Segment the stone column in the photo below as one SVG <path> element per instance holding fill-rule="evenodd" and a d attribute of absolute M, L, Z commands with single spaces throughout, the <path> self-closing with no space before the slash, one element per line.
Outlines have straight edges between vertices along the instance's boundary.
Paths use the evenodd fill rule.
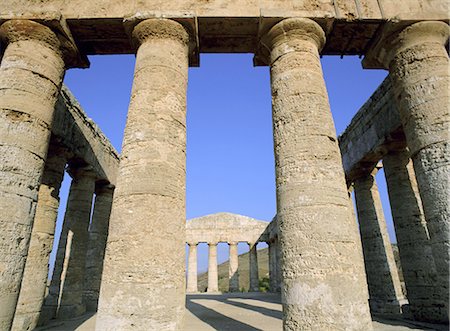
<path fill-rule="evenodd" d="M 450 220 L 450 111 L 449 104 L 449 59 L 445 46 L 448 41 L 450 28 L 447 23 L 430 21 L 412 24 L 400 31 L 385 31 L 383 38 L 373 48 L 364 61 L 364 67 L 389 69 L 395 96 L 415 172 L 429 233 L 432 250 L 437 272 L 440 300 L 446 303 L 441 311 L 445 311 L 442 321 L 448 323 L 449 300 Z"/>
<path fill-rule="evenodd" d="M 376 169 L 373 173 L 359 178 L 354 181 L 354 190 L 363 251 L 369 292 L 369 302 L 372 313 L 397 314 L 401 313 L 401 309 L 400 300 L 403 299 L 400 282 L 391 244 L 387 230 L 379 194 L 375 179 Z"/>
<path fill-rule="evenodd" d="M 95 195 L 95 199 L 92 217 L 92 221 L 89 228 L 88 238 L 88 247 L 86 259 L 86 269 L 84 286 L 83 301 L 87 311 L 97 312 L 100 286 L 103 272 L 103 264 L 109 225 L 114 189 L 113 185 L 107 184 L 101 184 L 96 186 Z"/>
<path fill-rule="evenodd" d="M 422 321 L 437 322 L 442 321 L 445 305 L 437 295 L 440 288 L 435 288 L 436 272 L 427 227 L 422 210 L 420 197 L 408 150 L 391 151 L 383 157 L 383 162 L 393 220 L 395 228 L 403 274 L 407 291 L 407 295 L 410 309 L 415 318 Z"/>
<path fill-rule="evenodd" d="M 188 265 L 187 284 L 187 292 L 190 293 L 197 293 L 198 291 L 197 267 L 197 247 L 198 243 L 188 243 L 189 247 Z"/>
<path fill-rule="evenodd" d="M 207 292 L 212 293 L 216 293 L 219 291 L 218 286 L 218 280 L 217 259 L 217 243 L 208 243 L 209 248 L 208 261 L 208 283 Z"/>
<path fill-rule="evenodd" d="M 86 257 L 89 240 L 88 230 L 91 218 L 92 201 L 95 188 L 95 176 L 90 167 L 84 168 L 72 168 L 69 171 L 73 179 L 64 221 L 67 225 L 68 230 L 67 235 L 67 240 L 65 248 L 65 254 L 61 276 L 61 281 L 59 289 L 58 305 L 56 317 L 62 319 L 73 318 L 81 315 L 85 312 L 86 308 L 83 303 L 83 296 L 86 266 Z"/>
<path fill-rule="evenodd" d="M 177 330 L 181 327 L 185 308 L 185 223 L 186 121 L 186 98 L 188 67 L 188 34 L 178 22 L 164 19 L 149 19 L 139 23 L 132 31 L 133 42 L 138 46 L 133 86 L 115 193 L 102 282 L 96 328 L 100 330 L 120 329 Z"/>
<path fill-rule="evenodd" d="M 79 261 L 81 257 L 75 247 L 80 244 L 79 240 L 84 240 L 83 233 L 79 237 L 80 227 L 89 225 L 92 197 L 94 190 L 95 182 L 89 171 L 90 168 L 76 168 L 72 167 L 68 171 L 72 178 L 63 224 L 56 254 L 55 262 L 52 276 L 47 297 L 46 296 L 39 323 L 41 325 L 45 324 L 51 319 L 57 317 L 63 293 L 66 289 L 70 293 L 72 292 L 71 285 L 72 281 L 69 280 L 68 289 L 65 286 L 67 270 L 70 263 Z M 84 279 L 78 278 L 73 280 L 81 283 L 75 285 L 75 290 L 77 286 L 81 288 L 81 296 L 83 291 L 82 287 Z M 80 312 L 84 312 L 84 309 L 79 304 L 78 308 Z M 75 240 L 74 235 L 78 242 L 73 246 Z M 74 261 L 71 260 L 73 255 Z"/>
<path fill-rule="evenodd" d="M 276 292 L 277 290 L 277 284 L 276 263 L 276 249 L 275 242 L 276 241 L 272 240 L 268 242 L 268 246 L 269 264 L 269 269 L 270 287 L 270 291 L 272 292 Z"/>
<path fill-rule="evenodd" d="M 258 269 L 257 248 L 257 243 L 248 243 L 249 247 L 249 291 L 252 292 L 258 292 L 259 290 L 259 276 Z"/>
<path fill-rule="evenodd" d="M 0 66 L 0 272 L 0 330 L 7 330 L 11 328 L 17 302 L 29 244 L 39 188 L 49 143 L 54 108 L 63 77 L 65 68 L 60 42 L 56 34 L 49 28 L 38 23 L 26 20 L 10 20 L 0 25 L 0 40 L 6 46 Z"/>
<path fill-rule="evenodd" d="M 325 34 L 321 27 L 312 20 L 300 18 L 290 18 L 277 23 L 262 39 L 262 43 L 270 53 L 271 78 L 277 198 L 277 215 L 281 255 L 283 322 L 284 330 L 297 330 L 301 324 L 321 329 L 371 330 L 371 321 L 366 299 L 366 286 L 363 263 L 358 252 L 358 242 L 357 226 L 351 219 L 341 158 L 321 67 L 319 52 L 325 42 Z"/>
<path fill-rule="evenodd" d="M 276 292 L 281 292 L 282 283 L 281 264 L 281 255 L 279 241 L 277 236 L 275 239 L 275 253 L 276 273 Z"/>
<path fill-rule="evenodd" d="M 238 292 L 239 290 L 239 286 L 238 255 L 238 243 L 236 242 L 230 242 L 229 245 L 229 292 Z"/>
<path fill-rule="evenodd" d="M 59 204 L 59 192 L 63 178 L 67 155 L 65 151 L 54 144 L 50 144 L 48 154 L 38 195 L 38 200 L 29 249 L 22 281 L 20 294 L 14 318 L 12 330 L 16 331 L 29 330 L 34 330 L 39 320 L 47 284 L 48 268 L 50 255 L 53 245 L 54 236 Z"/>

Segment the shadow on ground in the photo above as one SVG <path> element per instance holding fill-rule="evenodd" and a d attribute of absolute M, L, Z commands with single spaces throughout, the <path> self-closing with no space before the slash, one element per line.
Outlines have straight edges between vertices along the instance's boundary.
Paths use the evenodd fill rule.
<path fill-rule="evenodd" d="M 271 293 L 229 293 L 227 294 L 194 294 L 186 296 L 186 314 L 184 331 L 212 331 L 216 330 L 223 331 L 282 331 L 282 311 L 280 295 Z M 384 316 L 373 316 L 374 331 L 397 331 L 420 330 L 448 330 L 448 326 L 426 324 L 400 319 L 402 318 L 389 319 Z M 95 315 L 91 313 L 78 318 L 65 321 L 54 320 L 47 326 L 35 329 L 39 331 L 49 330 L 56 331 L 95 331 Z"/>

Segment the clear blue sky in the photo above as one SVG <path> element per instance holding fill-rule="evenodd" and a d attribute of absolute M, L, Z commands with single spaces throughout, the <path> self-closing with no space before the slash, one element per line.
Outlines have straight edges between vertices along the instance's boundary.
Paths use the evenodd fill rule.
<path fill-rule="evenodd" d="M 271 112 L 270 80 L 268 67 L 252 67 L 252 54 L 202 54 L 200 68 L 189 68 L 187 124 L 187 219 L 223 211 L 237 213 L 263 220 L 270 221 L 276 212 L 273 146 Z M 90 56 L 91 68 L 83 70 L 74 69 L 67 72 L 65 82 L 88 114 L 97 124 L 120 153 L 132 83 L 135 58 L 131 56 Z M 354 115 L 387 75 L 386 71 L 362 70 L 359 57 L 322 57 L 322 63 L 336 129 L 339 134 L 345 129 Z M 395 240 L 384 178 L 384 174 L 380 172 L 377 177 L 391 238 Z M 58 231 L 61 227 L 70 181 L 67 174 L 61 192 L 61 202 Z M 199 270 L 205 270 L 207 263 L 207 245 L 199 245 Z M 219 263 L 228 258 L 227 245 L 223 244 L 219 246 Z M 239 247 L 240 253 L 249 249 L 242 243 Z"/>

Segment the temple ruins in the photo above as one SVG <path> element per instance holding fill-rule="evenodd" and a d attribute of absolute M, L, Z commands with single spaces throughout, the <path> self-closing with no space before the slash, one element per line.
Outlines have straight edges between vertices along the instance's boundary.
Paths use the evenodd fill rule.
<path fill-rule="evenodd" d="M 238 291 L 237 243 L 249 244 L 250 286 L 257 292 L 257 242 L 268 243 L 271 291 L 281 292 L 283 330 L 371 330 L 373 314 L 396 315 L 422 322 L 449 324 L 450 162 L 449 53 L 449 6 L 446 0 L 210 0 L 142 0 L 126 1 L 45 0 L 41 1 L 1 0 L 0 13 L 0 330 L 31 330 L 54 319 L 66 319 L 97 310 L 96 330 L 182 330 L 186 293 L 197 293 L 196 244 L 209 243 L 209 293 L 217 293 L 217 243 L 228 243 L 230 258 L 229 291 Z M 199 53 L 253 53 L 255 66 L 270 66 L 276 182 L 277 213 L 271 223 L 225 212 L 186 221 L 185 202 L 186 148 L 186 94 L 189 67 L 200 66 Z M 67 69 L 89 67 L 88 55 L 136 54 L 136 62 L 132 92 L 121 154 L 117 153 L 97 126 L 89 119 L 66 87 L 61 86 Z M 363 68 L 388 70 L 388 77 L 361 108 L 341 137 L 337 138 L 320 61 L 320 55 L 361 55 Z M 375 174 L 382 167 L 385 173 L 406 291 L 402 290 L 384 220 Z M 61 182 L 66 170 L 72 180 L 52 277 L 47 285 L 49 256 L 53 243 Z M 189 247 L 187 268 L 185 264 L 186 243 Z M 353 211 L 351 193 L 355 195 L 356 207 Z"/>

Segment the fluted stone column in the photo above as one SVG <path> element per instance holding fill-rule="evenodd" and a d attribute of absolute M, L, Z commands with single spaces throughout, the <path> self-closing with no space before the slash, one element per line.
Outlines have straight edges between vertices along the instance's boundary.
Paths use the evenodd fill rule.
<path fill-rule="evenodd" d="M 108 229 L 113 199 L 114 187 L 109 184 L 103 184 L 97 186 L 95 190 L 95 199 L 92 216 L 92 221 L 89 228 L 88 238 L 88 247 L 86 259 L 86 268 L 84 285 L 83 302 L 87 311 L 97 311 L 100 286 L 103 272 L 103 264 L 107 238 L 108 236 Z"/>
<path fill-rule="evenodd" d="M 238 243 L 236 242 L 230 242 L 229 245 L 229 291 L 232 292 L 238 292 L 239 290 L 239 286 L 238 255 Z"/>
<path fill-rule="evenodd" d="M 259 274 L 258 269 L 257 248 L 257 243 L 248 243 L 249 247 L 249 291 L 251 292 L 255 292 L 259 291 Z"/>
<path fill-rule="evenodd" d="M 65 67 L 60 41 L 55 33 L 44 25 L 26 20 L 9 20 L 0 26 L 0 40 L 6 47 L 0 65 L 0 330 L 8 330 L 11 326 L 17 302 L 29 244 L 38 195 L 38 191 L 47 153 L 54 108 L 64 74 Z"/>
<path fill-rule="evenodd" d="M 407 292 L 409 307 L 415 318 L 422 321 L 440 322 L 445 314 L 442 310 L 445 306 L 438 294 L 439 290 L 436 286 L 436 270 L 430 244 L 427 226 L 424 217 L 414 172 L 408 150 L 392 151 L 383 157 L 383 166 L 385 173 L 391 207 L 392 216 L 397 238 L 400 259 Z"/>
<path fill-rule="evenodd" d="M 281 255 L 283 322 L 284 330 L 298 330 L 299 326 L 317 329 L 371 330 L 371 321 L 366 299 L 366 286 L 363 263 L 357 250 L 357 226 L 351 219 L 341 159 L 320 62 L 319 52 L 325 42 L 325 34 L 321 27 L 312 20 L 300 18 L 289 18 L 275 25 L 262 40 L 263 44 L 270 52 L 271 77 L 277 198 L 277 215 Z"/>
<path fill-rule="evenodd" d="M 189 247 L 188 265 L 187 284 L 187 292 L 190 293 L 197 293 L 198 291 L 197 265 L 197 247 L 198 243 L 188 243 Z"/>
<path fill-rule="evenodd" d="M 68 226 L 67 243 L 65 249 L 65 255 L 61 277 L 58 306 L 56 316 L 61 319 L 73 318 L 81 315 L 87 310 L 83 302 L 83 296 L 86 266 L 86 257 L 89 241 L 89 235 L 88 230 L 91 218 L 92 201 L 95 188 L 95 175 L 89 167 L 87 168 L 73 168 L 68 171 L 73 178 L 69 199 L 64 222 L 67 222 Z"/>
<path fill-rule="evenodd" d="M 364 67 L 389 69 L 395 96 L 415 172 L 429 233 L 433 256 L 437 271 L 440 301 L 446 303 L 442 310 L 445 314 L 441 320 L 448 323 L 449 300 L 450 218 L 450 110 L 448 104 L 450 87 L 449 59 L 445 46 L 448 41 L 450 28 L 447 23 L 429 21 L 412 24 L 400 31 L 385 33 L 384 37 L 374 48 L 364 61 Z"/>
<path fill-rule="evenodd" d="M 133 30 L 132 37 L 138 47 L 132 92 L 124 138 L 109 232 L 96 326 L 96 330 L 133 330 L 137 328 L 150 330 L 177 330 L 181 328 L 185 307 L 185 222 L 186 118 L 186 97 L 188 66 L 188 34 L 180 24 L 167 19 L 149 19 L 139 23 Z"/>
<path fill-rule="evenodd" d="M 49 259 L 53 244 L 54 236 L 59 204 L 59 192 L 63 178 L 67 157 L 64 149 L 60 148 L 55 144 L 50 144 L 48 154 L 38 195 L 38 200 L 29 249 L 22 281 L 20 294 L 14 318 L 12 330 L 16 331 L 29 330 L 34 330 L 38 323 L 44 299 L 47 283 Z"/>
<path fill-rule="evenodd" d="M 207 292 L 211 293 L 215 293 L 219 291 L 218 286 L 218 277 L 217 256 L 217 243 L 208 243 L 209 248 L 208 259 L 208 283 Z"/>
<path fill-rule="evenodd" d="M 374 172 L 365 176 L 360 177 L 354 181 L 354 188 L 356 204 L 365 264 L 369 293 L 369 300 L 371 311 L 377 313 L 397 314 L 401 313 L 401 305 L 400 300 L 403 299 L 400 282 L 391 244 L 387 230 L 386 223 L 383 213 L 381 201 L 375 179 L 376 169 Z"/>
<path fill-rule="evenodd" d="M 275 242 L 276 241 L 272 240 L 268 242 L 269 267 L 269 271 L 270 289 L 271 292 L 276 292 L 277 290 L 277 284 L 276 263 L 276 249 Z"/>

